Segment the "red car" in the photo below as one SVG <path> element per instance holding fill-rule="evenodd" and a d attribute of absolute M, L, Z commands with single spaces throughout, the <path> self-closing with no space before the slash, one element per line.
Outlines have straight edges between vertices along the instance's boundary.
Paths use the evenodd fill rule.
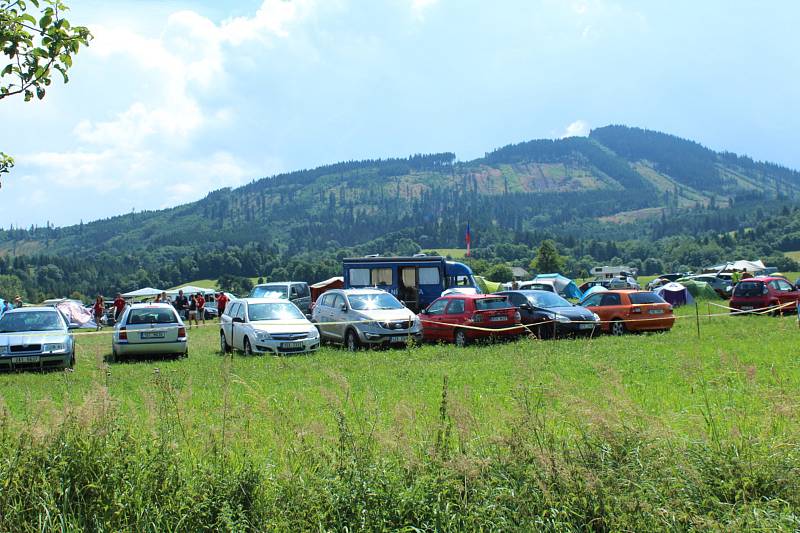
<path fill-rule="evenodd" d="M 580 304 L 598 315 L 602 322 L 602 330 L 617 335 L 621 335 L 629 331 L 666 331 L 672 328 L 675 320 L 672 306 L 654 293 L 649 291 L 623 290 L 616 290 L 594 293 L 583 300 Z"/>
<path fill-rule="evenodd" d="M 476 294 L 450 294 L 434 301 L 418 315 L 422 324 L 424 341 L 451 341 L 461 347 L 476 339 L 499 337 L 517 337 L 526 330 L 520 323 L 520 313 L 504 296 Z M 485 329 L 473 329 L 458 326 L 471 326 Z"/>
<path fill-rule="evenodd" d="M 760 310 L 768 307 L 791 303 L 795 304 L 776 311 L 776 313 L 787 313 L 795 311 L 795 306 L 800 297 L 800 291 L 783 277 L 759 277 L 757 278 L 747 278 L 738 282 L 734 288 L 729 306 L 740 311 L 747 311 Z"/>

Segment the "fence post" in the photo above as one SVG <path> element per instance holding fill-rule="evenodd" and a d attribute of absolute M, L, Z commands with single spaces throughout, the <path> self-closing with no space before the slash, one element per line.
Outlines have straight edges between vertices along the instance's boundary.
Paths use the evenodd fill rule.
<path fill-rule="evenodd" d="M 697 301 L 695 299 L 696 317 L 697 335 L 699 339 L 700 337 L 700 329 L 699 310 L 699 305 Z"/>

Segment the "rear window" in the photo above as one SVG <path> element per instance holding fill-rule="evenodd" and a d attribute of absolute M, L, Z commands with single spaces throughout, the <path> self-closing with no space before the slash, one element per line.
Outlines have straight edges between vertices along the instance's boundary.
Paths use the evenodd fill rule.
<path fill-rule="evenodd" d="M 734 293 L 735 296 L 746 297 L 759 296 L 763 294 L 765 289 L 763 282 L 759 281 L 741 281 L 735 286 Z"/>
<path fill-rule="evenodd" d="M 170 324 L 178 322 L 177 315 L 172 309 L 160 308 L 148 309 L 150 308 L 132 309 L 127 321 L 128 324 Z"/>
<path fill-rule="evenodd" d="M 632 304 L 653 304 L 666 303 L 663 299 L 656 294 L 652 292 L 642 292 L 640 293 L 630 293 L 629 297 Z"/>
<path fill-rule="evenodd" d="M 509 301 L 505 298 L 483 298 L 475 300 L 475 305 L 476 309 L 480 311 L 497 309 L 501 309 L 510 307 Z"/>

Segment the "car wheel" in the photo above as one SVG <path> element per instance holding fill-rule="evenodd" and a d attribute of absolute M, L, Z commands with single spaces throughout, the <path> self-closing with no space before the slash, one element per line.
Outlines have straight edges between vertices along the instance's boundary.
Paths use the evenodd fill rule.
<path fill-rule="evenodd" d="M 352 352 L 359 350 L 361 344 L 357 334 L 353 328 L 347 331 L 345 338 L 345 345 L 347 349 Z"/>
<path fill-rule="evenodd" d="M 462 330 L 463 329 L 459 329 L 455 331 L 454 337 L 454 341 L 457 347 L 463 347 L 467 346 L 468 342 L 466 331 Z"/>
<path fill-rule="evenodd" d="M 249 338 L 245 337 L 243 345 L 243 350 L 245 355 L 249 356 L 253 355 L 252 347 Z"/>
<path fill-rule="evenodd" d="M 69 366 L 69 368 L 74 368 L 76 361 L 76 356 L 74 351 L 73 351 L 70 357 Z"/>
<path fill-rule="evenodd" d="M 231 349 L 226 340 L 224 332 L 220 332 L 220 350 L 222 354 L 228 353 L 232 350 Z"/>
<path fill-rule="evenodd" d="M 624 323 L 621 321 L 614 321 L 611 325 L 611 334 L 617 336 L 622 335 L 626 333 L 626 329 Z"/>

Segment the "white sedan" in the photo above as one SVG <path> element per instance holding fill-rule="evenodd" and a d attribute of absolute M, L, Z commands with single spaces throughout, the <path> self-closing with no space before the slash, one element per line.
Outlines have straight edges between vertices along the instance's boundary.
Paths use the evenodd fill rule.
<path fill-rule="evenodd" d="M 317 351 L 320 346 L 320 337 L 317 329 L 294 304 L 284 299 L 266 298 L 245 298 L 232 301 L 227 305 L 224 313 L 220 318 L 220 349 L 224 353 L 236 348 L 248 355 L 268 353 L 277 355 Z"/>
<path fill-rule="evenodd" d="M 171 305 L 164 303 L 146 303 L 127 306 L 115 327 L 112 339 L 112 347 L 114 360 L 132 355 L 171 355 L 188 356 L 188 340 L 185 326 L 178 314 Z"/>

